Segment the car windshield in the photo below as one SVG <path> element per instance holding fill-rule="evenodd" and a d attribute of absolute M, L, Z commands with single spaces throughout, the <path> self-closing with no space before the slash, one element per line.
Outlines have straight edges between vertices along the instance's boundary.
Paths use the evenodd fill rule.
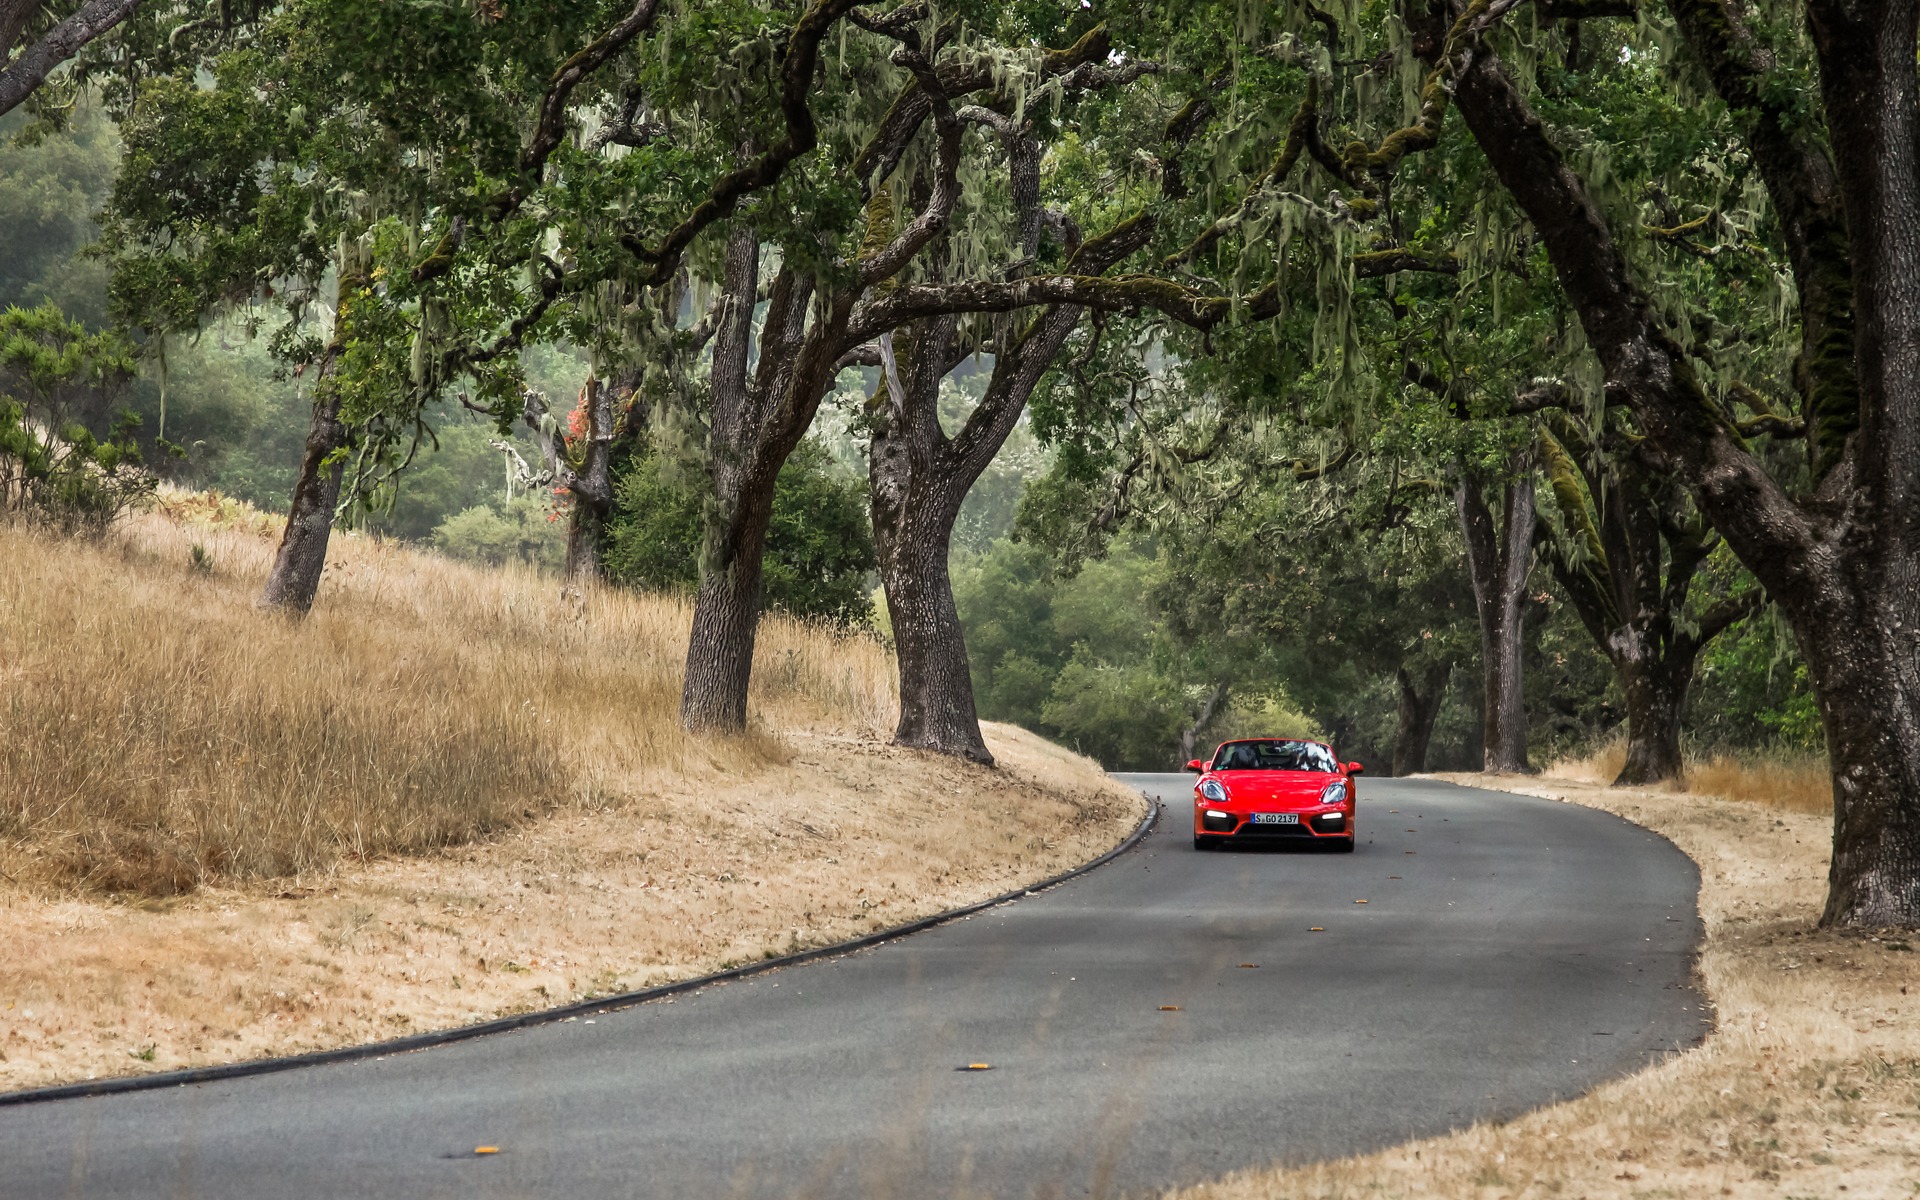
<path fill-rule="evenodd" d="M 1213 770 L 1274 770 L 1336 773 L 1338 768 L 1332 755 L 1325 747 L 1316 743 L 1287 740 L 1258 740 L 1228 743 L 1219 747 L 1212 765 Z"/>

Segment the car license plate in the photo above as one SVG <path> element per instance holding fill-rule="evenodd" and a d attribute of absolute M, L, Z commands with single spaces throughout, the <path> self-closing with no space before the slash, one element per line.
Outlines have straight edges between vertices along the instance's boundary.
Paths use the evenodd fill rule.
<path fill-rule="evenodd" d="M 1251 822 L 1255 824 L 1272 825 L 1290 825 L 1299 823 L 1298 813 L 1254 813 L 1251 818 Z"/>

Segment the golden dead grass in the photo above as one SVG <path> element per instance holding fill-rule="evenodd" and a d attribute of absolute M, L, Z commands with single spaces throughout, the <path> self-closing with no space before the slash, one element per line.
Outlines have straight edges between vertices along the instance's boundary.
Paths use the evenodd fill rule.
<path fill-rule="evenodd" d="M 1920 1191 L 1920 960 L 1906 936 L 1831 933 L 1814 929 L 1824 892 L 1830 834 L 1827 820 L 1789 807 L 1703 795 L 1608 787 L 1576 778 L 1446 775 L 1450 781 L 1560 799 L 1613 811 L 1670 838 L 1700 865 L 1704 942 L 1698 969 L 1716 1007 L 1717 1027 L 1702 1047 L 1574 1101 L 1375 1154 L 1301 1169 L 1248 1172 L 1179 1193 L 1184 1200 L 1470 1197 L 1482 1200 L 1600 1197 L 1911 1197 Z"/>
<path fill-rule="evenodd" d="M 688 612 L 673 600 L 597 592 L 576 610 L 534 575 L 478 570 L 394 546 L 342 538 L 313 617 L 296 625 L 251 608 L 274 543 L 241 521 L 203 527 L 163 514 L 142 518 L 120 543 L 89 547 L 0 529 L 0 668 L 9 682 L 0 727 L 0 810 L 12 814 L 0 850 L 0 1090 L 351 1044 L 646 986 L 886 927 L 1051 875 L 1109 848 L 1141 817 L 1144 802 L 1087 761 L 1013 728 L 989 727 L 997 771 L 886 745 L 893 709 L 891 665 L 877 644 L 778 619 L 762 627 L 753 704 L 759 731 L 744 739 L 689 738 L 674 721 Z M 123 849 L 136 838 L 170 852 L 171 880 Z M 328 714 L 305 725 L 287 711 L 303 700 Z M 194 542 L 214 558 L 210 576 L 189 565 Z M 93 691 L 55 678 L 60 660 Z"/>
<path fill-rule="evenodd" d="M 1824 756 L 1783 752 L 1733 753 L 1718 751 L 1704 757 L 1688 757 L 1684 785 L 1679 789 L 1735 801 L 1755 803 L 1794 812 L 1830 816 L 1832 812 L 1831 778 Z M 1617 777 L 1625 762 L 1625 742 L 1617 737 L 1604 742 L 1587 755 L 1559 760 L 1544 772 L 1545 776 L 1605 785 Z"/>
<path fill-rule="evenodd" d="M 787 752 L 765 735 L 712 744 L 687 737 L 674 718 L 690 611 L 679 599 L 603 590 L 575 609 L 533 573 L 485 570 L 370 539 L 337 537 L 315 613 L 299 622 L 253 609 L 278 530 L 250 510 L 177 495 L 106 544 L 52 540 L 19 528 L 0 528 L 0 853 L 0 869 L 16 881 L 158 895 L 181 893 L 200 883 L 324 872 L 342 855 L 356 860 L 465 841 L 572 799 L 628 786 L 635 772 L 680 772 L 717 756 L 750 767 L 776 762 Z M 764 725 L 875 734 L 892 720 L 891 662 L 874 640 L 775 618 L 765 623 L 756 659 L 754 710 Z"/>

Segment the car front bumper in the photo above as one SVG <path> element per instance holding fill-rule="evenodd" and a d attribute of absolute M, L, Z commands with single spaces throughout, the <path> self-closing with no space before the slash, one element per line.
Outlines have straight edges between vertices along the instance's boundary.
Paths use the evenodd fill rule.
<path fill-rule="evenodd" d="M 1217 809 L 1202 809 L 1196 812 L 1194 833 L 1198 837 L 1210 837 L 1221 841 L 1318 840 L 1342 839 L 1352 837 L 1352 813 L 1344 809 L 1309 810 L 1298 813 L 1299 821 L 1293 824 L 1254 824 L 1251 813 Z"/>

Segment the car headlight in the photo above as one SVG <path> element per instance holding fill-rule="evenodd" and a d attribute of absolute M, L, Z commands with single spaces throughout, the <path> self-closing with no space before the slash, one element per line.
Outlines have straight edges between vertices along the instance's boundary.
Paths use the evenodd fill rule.
<path fill-rule="evenodd" d="M 1227 803 L 1229 798 L 1225 787 L 1215 779 L 1205 779 L 1199 786 L 1199 791 L 1202 797 L 1216 803 Z"/>
<path fill-rule="evenodd" d="M 1343 781 L 1337 780 L 1327 785 L 1320 797 L 1320 803 L 1324 805 L 1335 805 L 1343 803 L 1347 798 L 1348 793 L 1347 784 Z"/>

